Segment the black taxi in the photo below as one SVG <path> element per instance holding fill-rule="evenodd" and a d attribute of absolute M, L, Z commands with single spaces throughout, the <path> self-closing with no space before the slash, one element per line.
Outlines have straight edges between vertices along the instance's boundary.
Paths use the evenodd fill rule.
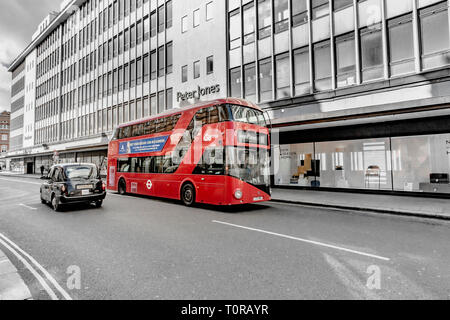
<path fill-rule="evenodd" d="M 50 203 L 55 211 L 59 211 L 63 206 L 76 203 L 85 203 L 94 204 L 97 208 L 101 207 L 106 196 L 106 184 L 101 180 L 99 169 L 95 164 L 75 163 L 69 163 L 67 164 L 60 164 L 52 166 L 49 171 L 47 176 L 40 177 L 43 181 L 40 190 L 40 196 L 42 204 Z"/>

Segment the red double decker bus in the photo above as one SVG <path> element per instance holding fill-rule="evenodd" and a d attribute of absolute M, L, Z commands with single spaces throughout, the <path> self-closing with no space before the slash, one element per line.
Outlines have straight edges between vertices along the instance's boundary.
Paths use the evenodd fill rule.
<path fill-rule="evenodd" d="M 265 115 L 256 105 L 243 100 L 230 98 L 207 102 L 180 109 L 174 109 L 156 116 L 122 125 L 117 128 L 109 145 L 108 156 L 108 172 L 107 189 L 113 191 L 117 191 L 121 194 L 137 194 L 181 200 L 185 205 L 190 206 L 196 202 L 215 205 L 234 205 L 260 202 L 270 200 L 270 137 Z"/>

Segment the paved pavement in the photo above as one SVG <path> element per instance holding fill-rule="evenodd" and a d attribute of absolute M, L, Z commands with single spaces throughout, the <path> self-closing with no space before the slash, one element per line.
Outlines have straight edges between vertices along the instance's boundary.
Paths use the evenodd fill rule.
<path fill-rule="evenodd" d="M 20 179 L 12 177 L 0 177 L 0 234 L 21 249 L 20 253 L 38 273 L 48 288 L 20 261 L 11 256 L 12 261 L 29 288 L 34 299 L 48 299 L 52 298 L 65 299 L 311 299 L 450 299 L 450 222 L 438 220 L 375 214 L 275 203 L 269 203 L 247 206 L 236 209 L 221 209 L 207 206 L 187 208 L 173 201 L 109 194 L 102 209 L 80 206 L 56 213 L 39 201 L 39 181 L 34 179 Z M 0 249 L 7 253 L 7 249 L 0 244 Z"/>
<path fill-rule="evenodd" d="M 362 210 L 383 213 L 435 218 L 450 220 L 450 199 L 431 198 L 423 197 L 398 196 L 374 194 L 365 194 L 303 190 L 299 190 L 275 188 L 272 195 L 273 200 L 278 201 L 308 205 L 339 208 L 350 210 Z"/>
<path fill-rule="evenodd" d="M 32 298 L 31 294 L 28 288 L 25 284 L 14 265 L 4 253 L 0 249 L 0 300 L 28 300 Z"/>

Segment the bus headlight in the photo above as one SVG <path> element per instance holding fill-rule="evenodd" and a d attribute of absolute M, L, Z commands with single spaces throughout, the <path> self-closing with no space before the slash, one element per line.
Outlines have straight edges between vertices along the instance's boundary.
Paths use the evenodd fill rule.
<path fill-rule="evenodd" d="M 242 199 L 243 195 L 242 191 L 239 189 L 237 189 L 234 194 L 235 198 L 238 200 Z"/>

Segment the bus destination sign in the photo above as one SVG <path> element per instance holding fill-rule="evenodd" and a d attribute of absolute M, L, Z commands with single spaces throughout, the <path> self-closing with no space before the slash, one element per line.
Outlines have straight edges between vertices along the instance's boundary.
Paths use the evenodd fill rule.
<path fill-rule="evenodd" d="M 162 151 L 167 142 L 169 136 L 163 136 L 159 137 L 138 140 L 125 142 L 121 142 L 119 148 L 119 155 L 130 154 L 147 153 L 154 152 L 158 152 Z"/>

